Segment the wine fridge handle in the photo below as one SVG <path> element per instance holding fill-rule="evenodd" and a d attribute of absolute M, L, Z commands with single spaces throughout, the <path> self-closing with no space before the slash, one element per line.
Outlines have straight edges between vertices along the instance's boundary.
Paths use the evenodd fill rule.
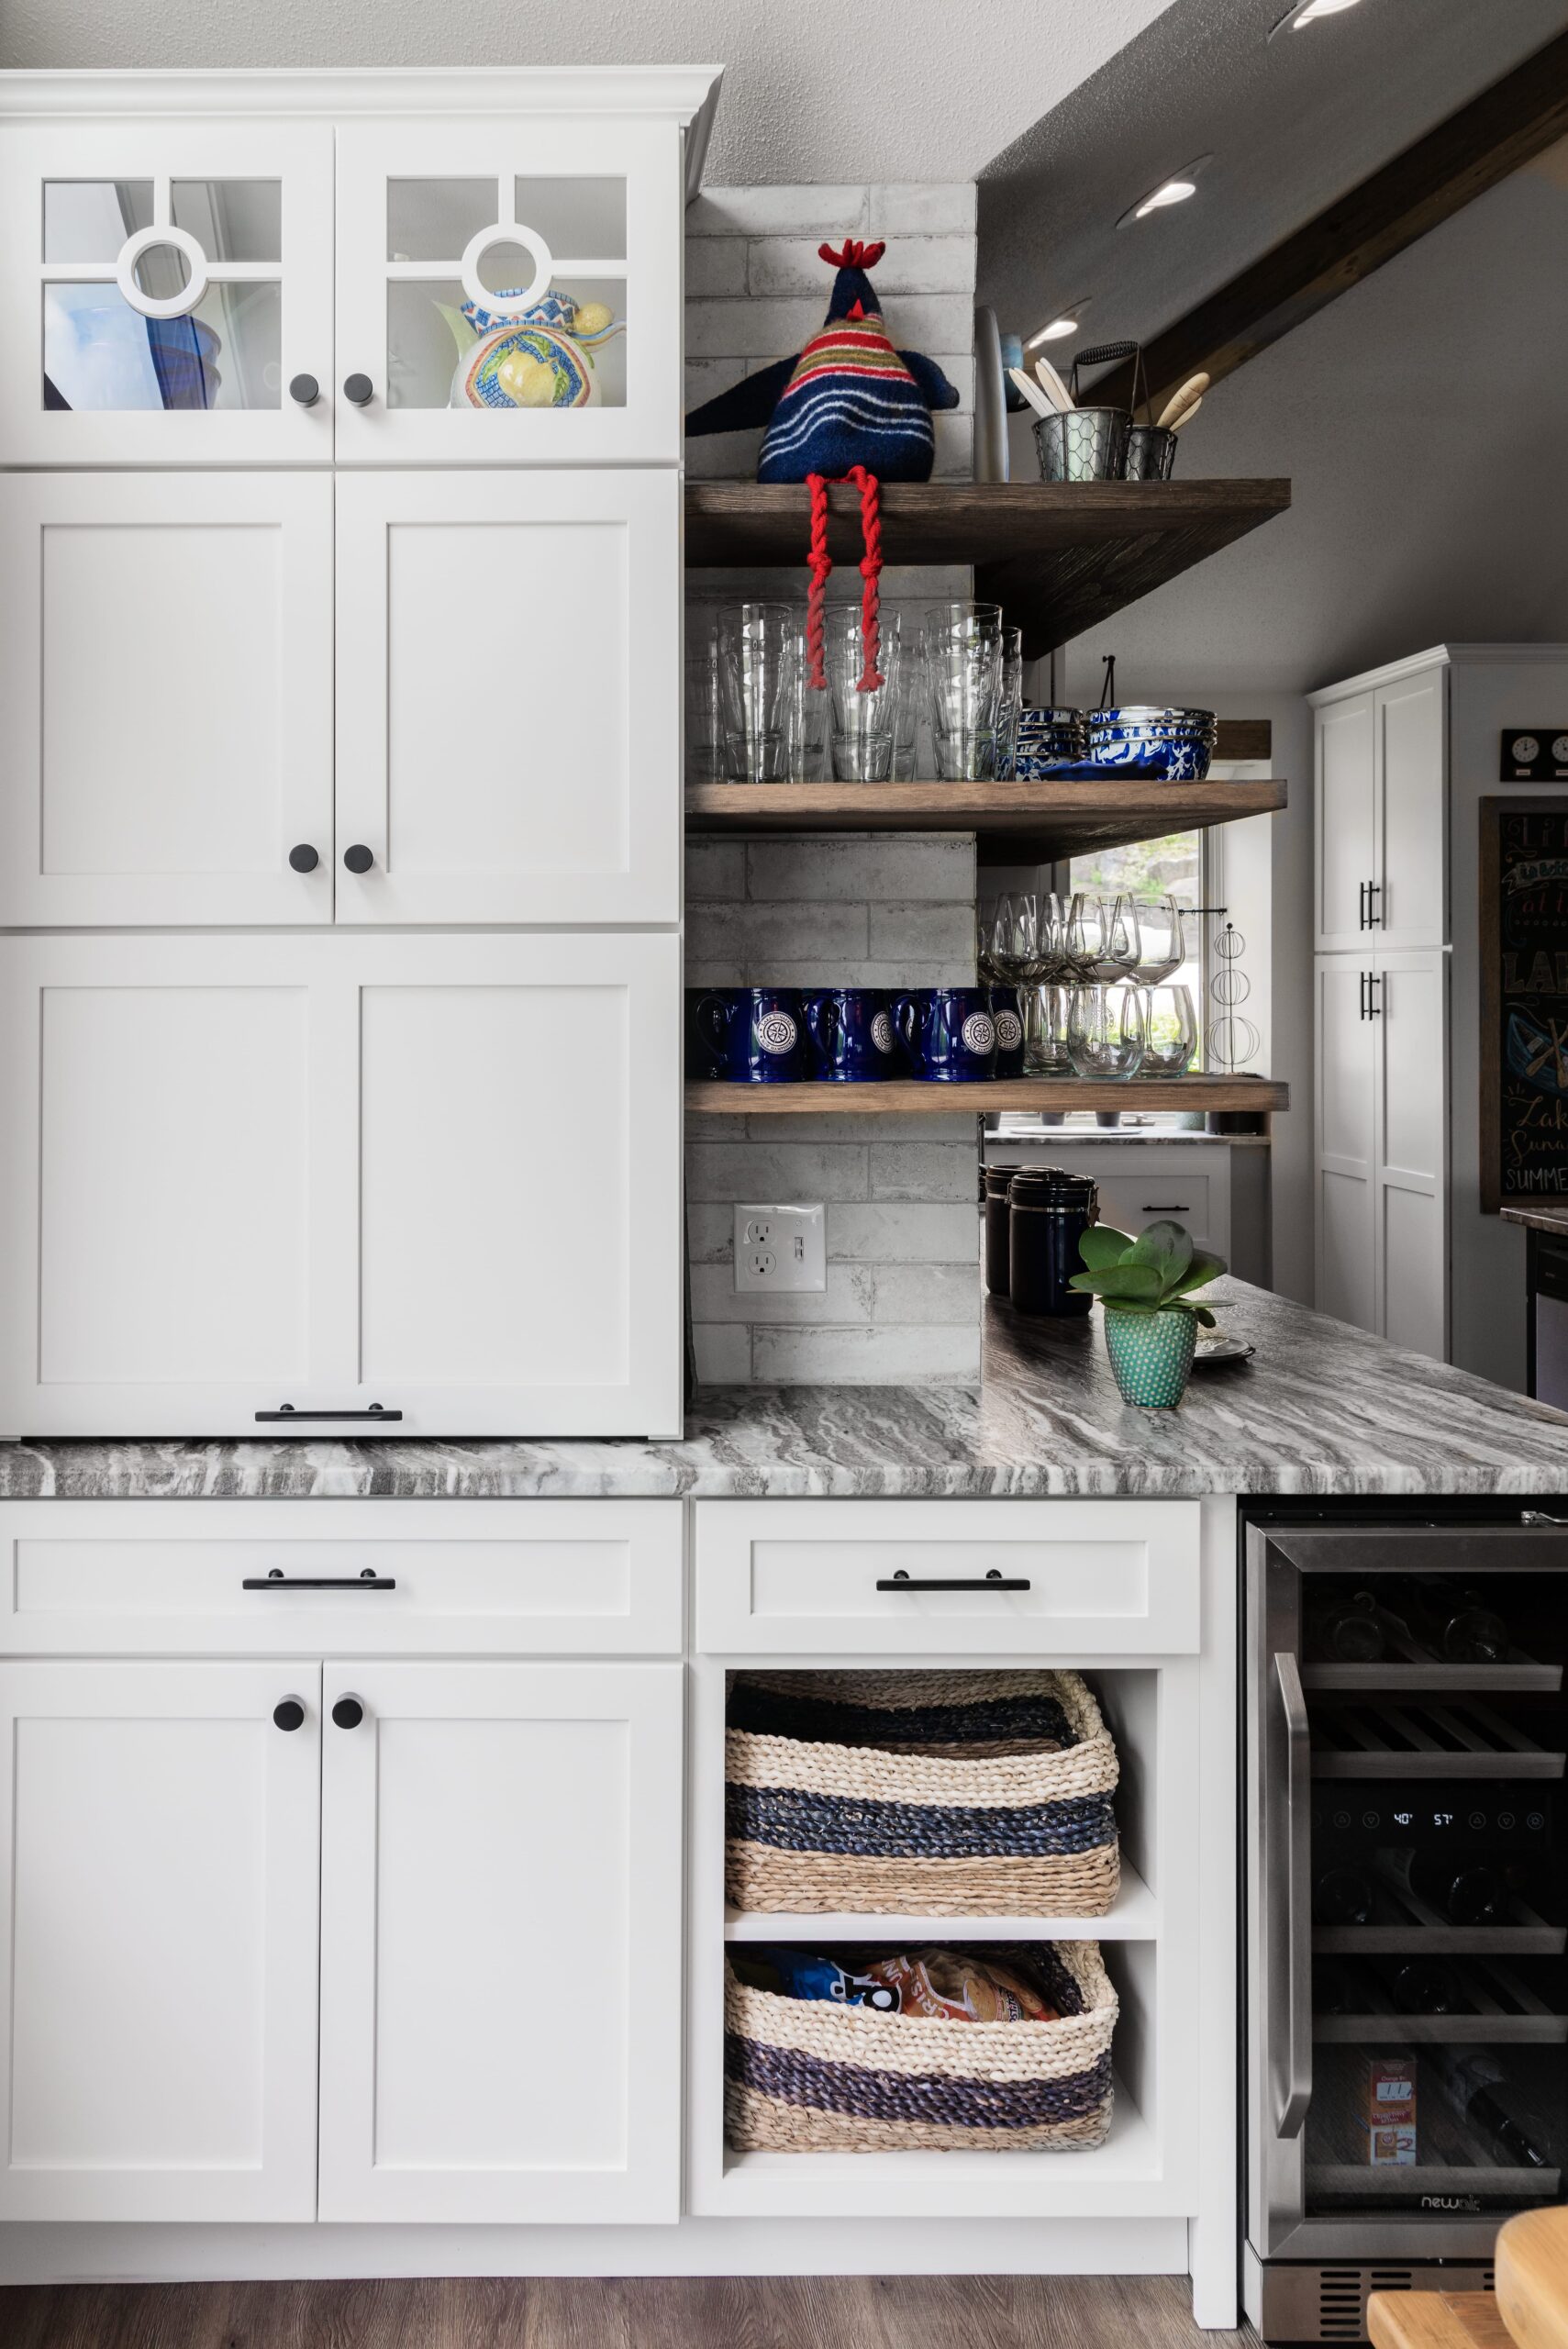
<path fill-rule="evenodd" d="M 1310 1733 L 1307 1711 L 1296 1656 L 1290 1651 L 1276 1651 L 1273 1659 L 1276 1685 L 1284 1720 L 1287 1762 L 1284 1852 L 1284 1866 L 1283 1924 L 1286 1945 L 1286 2070 L 1277 2119 L 1277 2134 L 1287 2141 L 1299 2137 L 1312 2096 L 1311 1925 L 1310 1919 Z"/>

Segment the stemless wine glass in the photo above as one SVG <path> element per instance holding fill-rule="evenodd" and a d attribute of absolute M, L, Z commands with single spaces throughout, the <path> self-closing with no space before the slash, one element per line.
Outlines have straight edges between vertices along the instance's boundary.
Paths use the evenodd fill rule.
<path fill-rule="evenodd" d="M 1156 985 L 1143 989 L 1145 1047 L 1141 1074 L 1151 1076 L 1179 1076 L 1189 1069 L 1196 1051 L 1197 1024 L 1190 989 L 1184 985 Z"/>
<path fill-rule="evenodd" d="M 1079 985 L 1072 991 L 1068 1019 L 1068 1052 L 1073 1069 L 1079 1076 L 1126 1080 L 1140 1073 L 1145 1052 L 1144 993 L 1134 986 Z"/>
<path fill-rule="evenodd" d="M 1139 984 L 1151 987 L 1169 978 L 1186 960 L 1185 912 L 1173 895 L 1165 894 L 1151 903 L 1146 902 L 1139 909 L 1140 949 L 1135 974 Z"/>
<path fill-rule="evenodd" d="M 1129 975 L 1137 968 L 1141 954 L 1138 911 L 1133 900 L 1124 895 L 1107 898 L 1078 896 L 1073 899 L 1068 931 L 1067 956 L 1074 974 L 1082 980 L 1107 984 Z"/>
<path fill-rule="evenodd" d="M 1068 986 L 1048 982 L 1032 986 L 1020 998 L 1025 1028 L 1025 1073 L 1032 1074 L 1065 1075 L 1073 1073 L 1068 1040 L 1072 991 Z"/>

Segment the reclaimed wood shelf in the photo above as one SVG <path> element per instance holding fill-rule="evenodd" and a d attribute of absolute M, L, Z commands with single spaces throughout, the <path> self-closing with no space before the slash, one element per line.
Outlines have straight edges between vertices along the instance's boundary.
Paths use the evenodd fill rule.
<path fill-rule="evenodd" d="M 867 1083 L 803 1082 L 768 1085 L 688 1079 L 684 1102 L 689 1114 L 880 1114 L 980 1115 L 995 1110 L 1073 1110 L 1106 1108 L 1183 1111 L 1273 1111 L 1289 1108 L 1289 1087 L 1284 1082 L 1259 1077 L 1194 1074 L 1180 1077 L 1120 1080 L 1030 1076 L 953 1084 L 901 1079 Z"/>
<path fill-rule="evenodd" d="M 853 831 L 975 833 L 982 862 L 1037 864 L 1279 810 L 1288 802 L 1284 781 L 1113 784 L 1101 781 L 1059 782 L 1050 780 L 976 784 L 952 782 L 699 784 L 686 787 L 687 832 L 744 834 Z"/>
<path fill-rule="evenodd" d="M 972 565 L 976 597 L 1000 602 L 1023 632 L 1025 658 L 1035 658 L 1088 630 L 1289 507 L 1289 480 L 1269 478 L 1047 484 L 1042 482 L 888 484 L 881 491 L 884 561 L 891 566 Z M 687 484 L 685 495 L 686 562 L 696 568 L 787 566 L 804 573 L 809 539 L 809 494 L 805 486 L 716 482 Z M 841 484 L 829 489 L 828 549 L 836 563 L 858 564 L 863 552 L 858 491 Z"/>

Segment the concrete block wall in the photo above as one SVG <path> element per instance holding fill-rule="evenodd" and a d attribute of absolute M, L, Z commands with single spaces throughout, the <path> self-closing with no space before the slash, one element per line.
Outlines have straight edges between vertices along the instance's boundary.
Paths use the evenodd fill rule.
<path fill-rule="evenodd" d="M 980 1364 L 976 1121 L 967 1117 L 814 1114 L 692 1119 L 685 1152 L 692 1321 L 697 1373 L 702 1383 L 978 1383 Z M 695 839 L 688 843 L 686 977 L 691 985 L 846 984 L 895 987 L 973 982 L 975 873 L 973 836 L 862 834 L 739 841 Z M 762 1299 L 733 1287 L 733 1210 L 735 1204 L 821 1202 L 826 1206 L 827 1293 Z"/>
<path fill-rule="evenodd" d="M 976 1120 L 971 1118 L 806 1115 L 693 1119 L 686 1139 L 687 1222 L 694 1348 L 702 1383 L 978 1383 L 980 1367 Z M 692 406 L 798 348 L 821 326 L 833 277 L 816 248 L 851 236 L 887 240 L 875 277 L 895 343 L 935 356 L 961 393 L 961 408 L 935 418 L 938 477 L 968 479 L 973 473 L 974 186 L 909 184 L 706 189 L 686 215 L 687 406 Z M 917 985 L 973 982 L 975 859 L 973 837 L 863 835 L 687 842 L 686 975 L 688 985 Z M 826 1206 L 827 1293 L 763 1301 L 733 1288 L 733 1211 L 735 1204 L 820 1202 Z M 709 607 L 806 591 L 805 543 L 799 573 L 689 573 L 690 621 L 695 634 Z M 887 569 L 881 592 L 914 629 L 926 604 L 970 593 L 969 572 Z M 753 477 L 760 431 L 690 441 L 685 457 L 693 478 Z M 852 563 L 835 569 L 829 596 L 858 600 L 862 582 Z"/>
<path fill-rule="evenodd" d="M 687 210 L 685 248 L 686 399 L 689 408 L 798 349 L 823 323 L 834 272 L 817 257 L 818 244 L 851 237 L 884 239 L 888 249 L 873 274 L 895 343 L 935 357 L 960 393 L 960 408 L 935 417 L 937 478 L 972 477 L 973 385 L 973 337 L 976 239 L 974 184 L 707 188 Z M 685 459 L 692 478 L 748 478 L 754 473 L 761 432 L 707 437 L 689 442 Z"/>

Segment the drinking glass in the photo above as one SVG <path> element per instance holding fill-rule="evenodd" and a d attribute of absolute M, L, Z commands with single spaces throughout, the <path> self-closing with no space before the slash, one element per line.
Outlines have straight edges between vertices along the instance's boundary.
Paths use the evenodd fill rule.
<path fill-rule="evenodd" d="M 1153 986 L 1169 978 L 1186 961 L 1186 938 L 1184 909 L 1173 895 L 1166 894 L 1151 903 L 1145 903 L 1139 911 L 1140 947 L 1135 975 L 1140 985 Z"/>
<path fill-rule="evenodd" d="M 883 684 L 868 692 L 860 688 L 865 667 L 864 642 L 857 617 L 854 627 L 830 631 L 824 656 L 830 702 L 832 772 L 840 781 L 884 781 L 894 774 L 900 717 L 908 688 L 908 665 L 896 623 L 880 635 L 877 669 Z"/>
<path fill-rule="evenodd" d="M 1000 628 L 960 626 L 927 628 L 923 640 L 923 660 L 938 779 L 945 780 L 986 780 L 995 776 L 1003 645 Z"/>
<path fill-rule="evenodd" d="M 1135 987 L 1090 985 L 1073 988 L 1068 1017 L 1068 1053 L 1074 1070 L 1079 1076 L 1124 1080 L 1138 1074 L 1146 1053 L 1144 992 Z"/>
<path fill-rule="evenodd" d="M 995 772 L 999 780 L 1014 779 L 1019 718 L 1023 697 L 1022 628 L 1013 627 L 1002 630 L 1003 653 L 998 704 L 997 740 Z"/>
<path fill-rule="evenodd" d="M 1127 976 L 1137 968 L 1141 952 L 1137 905 L 1127 896 L 1105 897 L 1074 896 L 1069 924 L 1066 956 L 1078 979 L 1106 984 Z"/>
<path fill-rule="evenodd" d="M 721 632 L 715 627 L 698 641 L 688 643 L 685 660 L 685 735 L 689 780 L 711 783 L 724 778 L 726 764 L 726 727 Z"/>
<path fill-rule="evenodd" d="M 1066 1075 L 1073 1073 L 1068 1037 L 1072 989 L 1060 984 L 1047 983 L 1033 986 L 1019 996 L 1025 1029 L 1025 1073 L 1031 1074 Z"/>
<path fill-rule="evenodd" d="M 1181 984 L 1143 988 L 1145 1048 L 1141 1073 L 1150 1076 L 1178 1076 L 1186 1073 L 1194 1059 L 1197 1042 L 1197 1023 L 1189 987 Z"/>
<path fill-rule="evenodd" d="M 760 783 L 786 780 L 791 773 L 791 716 L 799 723 L 804 640 L 802 610 L 793 604 L 744 604 L 724 629 L 721 657 L 724 707 L 726 778 L 729 781 Z"/>

